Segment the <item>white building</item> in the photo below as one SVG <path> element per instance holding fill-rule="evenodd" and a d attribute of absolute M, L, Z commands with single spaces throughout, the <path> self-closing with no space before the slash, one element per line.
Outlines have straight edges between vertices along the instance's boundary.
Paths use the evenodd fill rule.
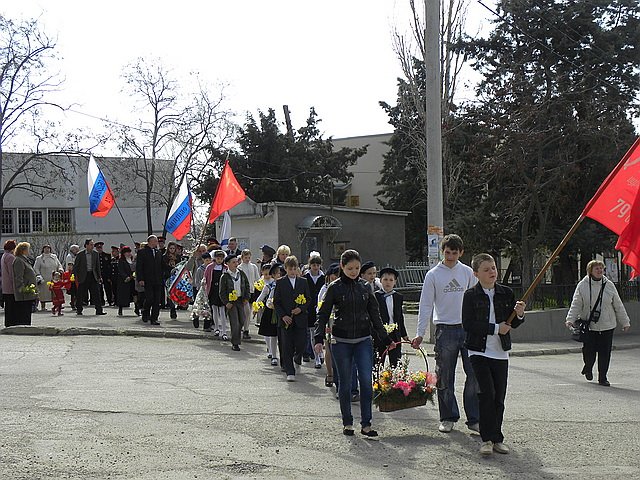
<path fill-rule="evenodd" d="M 56 236 L 62 243 L 80 243 L 85 238 L 103 241 L 107 246 L 132 243 L 124 221 L 124 217 L 135 240 L 142 241 L 147 237 L 146 211 L 143 200 L 137 192 L 143 187 L 139 179 L 135 180 L 131 168 L 132 160 L 117 158 L 96 159 L 113 191 L 122 217 L 115 206 L 105 218 L 91 217 L 89 210 L 87 178 L 88 158 L 76 156 L 69 157 L 62 155 L 48 157 L 67 174 L 67 181 L 59 174 L 47 178 L 48 185 L 53 186 L 56 192 L 40 198 L 24 190 L 15 188 L 7 192 L 4 201 L 0 234 L 2 243 L 7 239 L 27 240 L 34 244 L 34 250 L 39 254 L 39 245 L 49 242 L 55 250 Z M 16 163 L 26 158 L 26 154 L 3 153 L 3 182 L 7 182 L 7 174 Z M 151 209 L 154 232 L 161 232 L 165 214 L 165 207 Z M 155 164 L 161 172 L 173 162 L 159 161 Z M 30 182 L 29 176 L 23 176 L 18 181 Z"/>

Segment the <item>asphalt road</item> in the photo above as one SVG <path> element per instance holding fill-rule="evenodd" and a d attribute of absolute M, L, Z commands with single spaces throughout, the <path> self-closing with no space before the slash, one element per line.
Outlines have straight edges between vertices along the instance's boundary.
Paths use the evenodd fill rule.
<path fill-rule="evenodd" d="M 479 457 L 479 437 L 470 435 L 462 423 L 449 435 L 437 432 L 437 407 L 432 405 L 391 413 L 374 412 L 374 426 L 382 434 L 378 441 L 342 435 L 338 404 L 323 382 L 323 372 L 305 365 L 297 383 L 287 383 L 277 367 L 270 367 L 261 344 L 244 344 L 242 352 L 232 352 L 228 343 L 204 339 L 186 340 L 127 337 L 45 337 L 2 335 L 0 341 L 0 479 L 78 479 L 361 478 L 440 478 L 509 479 L 640 478 L 640 378 L 637 373 L 640 349 L 614 351 L 609 388 L 586 382 L 579 374 L 581 363 L 579 354 L 514 357 L 511 361 L 505 425 L 506 443 L 512 447 L 511 455 Z"/>

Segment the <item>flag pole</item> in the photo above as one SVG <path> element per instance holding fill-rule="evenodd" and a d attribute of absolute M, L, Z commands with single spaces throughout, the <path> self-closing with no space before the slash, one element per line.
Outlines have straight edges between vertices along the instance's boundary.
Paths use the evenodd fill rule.
<path fill-rule="evenodd" d="M 521 297 L 521 301 L 526 302 L 526 299 L 530 296 L 534 289 L 538 286 L 546 272 L 565 247 L 586 216 L 586 214 L 595 202 L 609 185 L 613 179 L 625 165 L 637 146 L 640 145 L 640 137 L 638 137 L 634 143 L 625 154 L 622 159 L 608 176 L 598 189 L 595 194 L 587 204 L 578 218 L 549 258 L 526 291 Z M 505 322 L 510 325 L 516 314 L 514 310 Z"/>
<path fill-rule="evenodd" d="M 127 223 L 120 209 L 114 195 L 114 205 L 116 208 L 128 232 L 133 243 L 134 244 L 135 244 L 135 240 L 134 239 Z"/>

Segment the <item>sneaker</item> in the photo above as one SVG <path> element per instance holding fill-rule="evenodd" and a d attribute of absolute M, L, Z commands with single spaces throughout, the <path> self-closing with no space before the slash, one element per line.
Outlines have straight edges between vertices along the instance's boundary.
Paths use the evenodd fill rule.
<path fill-rule="evenodd" d="M 248 330 L 243 332 L 243 337 L 241 337 L 245 340 L 250 340 L 251 338 L 251 337 Z"/>
<path fill-rule="evenodd" d="M 232 345 L 232 350 L 235 351 L 240 351 L 240 347 L 237 345 Z"/>
<path fill-rule="evenodd" d="M 220 335 L 220 332 L 217 328 L 214 332 L 214 336 L 217 337 Z"/>
<path fill-rule="evenodd" d="M 277 366 L 278 364 L 278 359 L 276 358 L 272 358 L 271 361 L 271 365 L 273 366 Z"/>
<path fill-rule="evenodd" d="M 482 455 L 491 455 L 493 451 L 494 447 L 493 443 L 490 441 L 485 441 L 487 442 L 483 442 L 478 452 Z"/>
<path fill-rule="evenodd" d="M 221 339 L 224 341 L 228 341 L 229 339 L 230 338 L 226 335 L 228 334 L 222 334 Z"/>
<path fill-rule="evenodd" d="M 295 375 L 287 375 L 286 380 L 286 381 L 290 382 L 294 382 L 296 379 Z"/>
<path fill-rule="evenodd" d="M 468 425 L 468 429 L 473 433 L 471 434 L 479 434 L 480 432 L 480 430 L 479 423 L 476 423 Z"/>
<path fill-rule="evenodd" d="M 311 358 L 307 356 L 303 356 L 303 362 L 305 362 L 306 363 L 311 361 Z"/>
<path fill-rule="evenodd" d="M 268 359 L 272 359 L 273 357 L 271 353 L 268 353 L 267 356 Z"/>
<path fill-rule="evenodd" d="M 439 426 L 438 430 L 442 433 L 449 433 L 453 430 L 454 422 L 450 421 L 442 421 Z"/>
<path fill-rule="evenodd" d="M 508 454 L 510 450 L 509 449 L 504 443 L 500 442 L 495 442 L 497 443 L 493 443 L 493 450 L 501 454 Z"/>
<path fill-rule="evenodd" d="M 360 397 L 359 393 L 353 393 L 351 397 L 351 402 L 354 403 L 358 402 L 360 401 Z"/>

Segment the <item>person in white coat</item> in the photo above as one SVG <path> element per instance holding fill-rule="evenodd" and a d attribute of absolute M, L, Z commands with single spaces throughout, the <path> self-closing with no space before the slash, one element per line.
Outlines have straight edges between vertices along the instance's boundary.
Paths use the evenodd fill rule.
<path fill-rule="evenodd" d="M 51 281 L 53 272 L 59 272 L 63 274 L 64 270 L 56 255 L 52 251 L 51 246 L 47 244 L 42 247 L 41 255 L 37 256 L 33 267 L 37 276 L 38 299 L 40 300 L 41 310 L 45 310 L 47 302 L 52 302 L 51 292 L 48 287 L 47 283 Z"/>
<path fill-rule="evenodd" d="M 577 285 L 565 323 L 568 328 L 574 327 L 576 319 L 589 320 L 588 331 L 582 349 L 584 366 L 581 372 L 589 381 L 593 379 L 593 368 L 597 356 L 598 364 L 598 383 L 603 386 L 611 386 L 607 376 L 610 363 L 613 335 L 617 322 L 622 328 L 623 332 L 627 332 L 630 327 L 630 320 L 614 283 L 604 276 L 604 263 L 598 260 L 591 260 L 587 266 L 587 274 Z"/>

